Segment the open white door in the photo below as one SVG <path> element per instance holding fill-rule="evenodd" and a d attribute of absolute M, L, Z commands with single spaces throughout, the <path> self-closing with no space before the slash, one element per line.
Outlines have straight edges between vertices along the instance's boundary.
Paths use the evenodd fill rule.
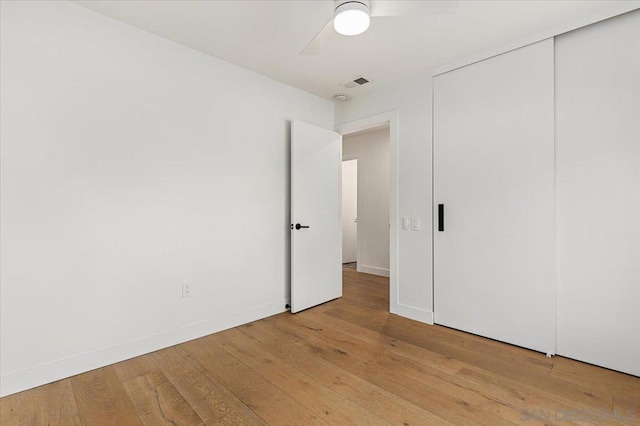
<path fill-rule="evenodd" d="M 342 249 L 341 232 L 341 136 L 337 133 L 294 119 L 291 127 L 291 312 L 295 313 L 342 296 L 341 253 Z"/>

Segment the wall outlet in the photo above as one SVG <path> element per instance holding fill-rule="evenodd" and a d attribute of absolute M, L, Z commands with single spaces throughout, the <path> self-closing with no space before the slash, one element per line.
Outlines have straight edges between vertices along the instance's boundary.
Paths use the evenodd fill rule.
<path fill-rule="evenodd" d="M 182 298 L 192 297 L 192 285 L 189 283 L 183 283 L 182 286 Z"/>
<path fill-rule="evenodd" d="M 419 231 L 420 229 L 420 218 L 418 217 L 412 217 L 411 223 L 411 227 L 413 231 Z"/>

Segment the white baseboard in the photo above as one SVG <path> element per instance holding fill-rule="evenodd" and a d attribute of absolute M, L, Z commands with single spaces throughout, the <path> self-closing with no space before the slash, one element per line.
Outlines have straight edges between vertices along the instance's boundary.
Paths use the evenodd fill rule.
<path fill-rule="evenodd" d="M 433 312 L 410 306 L 401 304 L 392 304 L 390 308 L 390 313 L 398 315 L 410 319 L 432 325 L 434 324 L 434 317 Z"/>
<path fill-rule="evenodd" d="M 285 305 L 291 303 L 287 300 L 283 300 L 225 316 L 137 340 L 56 361 L 25 370 L 12 373 L 0 377 L 0 396 L 5 396 L 89 371 L 201 337 L 274 315 L 286 311 Z"/>
<path fill-rule="evenodd" d="M 389 269 L 357 264 L 357 272 L 365 273 L 379 276 L 388 277 L 390 276 L 390 272 Z"/>

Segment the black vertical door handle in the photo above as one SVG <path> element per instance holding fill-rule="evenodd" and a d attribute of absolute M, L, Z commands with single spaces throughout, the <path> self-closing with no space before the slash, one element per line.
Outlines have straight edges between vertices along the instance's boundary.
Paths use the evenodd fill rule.
<path fill-rule="evenodd" d="M 438 231 L 443 232 L 444 230 L 444 204 L 438 204 Z"/>

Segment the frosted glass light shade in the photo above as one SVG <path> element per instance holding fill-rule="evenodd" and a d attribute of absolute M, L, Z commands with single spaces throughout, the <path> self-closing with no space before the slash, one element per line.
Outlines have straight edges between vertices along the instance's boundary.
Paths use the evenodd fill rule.
<path fill-rule="evenodd" d="M 356 35 L 362 33 L 368 29 L 370 22 L 369 12 L 367 7 L 363 4 L 355 2 L 351 3 L 345 3 L 336 9 L 334 17 L 334 27 L 337 32 L 344 35 Z"/>

